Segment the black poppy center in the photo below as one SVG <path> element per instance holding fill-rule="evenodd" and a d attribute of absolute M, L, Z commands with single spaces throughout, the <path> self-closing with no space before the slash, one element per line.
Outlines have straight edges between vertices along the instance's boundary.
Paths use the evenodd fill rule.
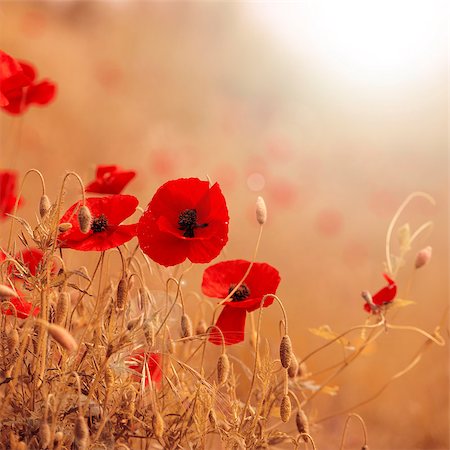
<path fill-rule="evenodd" d="M 106 216 L 103 214 L 93 219 L 91 225 L 91 230 L 95 233 L 97 233 L 102 232 L 106 230 L 108 226 L 108 222 Z"/>
<path fill-rule="evenodd" d="M 196 209 L 186 209 L 180 213 L 178 220 L 178 225 L 179 225 L 178 229 L 184 231 L 183 236 L 186 237 L 193 238 L 195 235 L 194 230 L 197 228 L 203 228 L 209 225 L 207 223 L 199 224 L 197 222 L 197 213 Z"/>
<path fill-rule="evenodd" d="M 250 296 L 250 291 L 247 285 L 245 284 L 241 284 L 231 297 L 233 302 L 237 302 L 242 301 L 246 299 Z M 229 288 L 228 294 L 229 294 L 233 291 L 236 286 L 235 284 L 231 284 Z"/>

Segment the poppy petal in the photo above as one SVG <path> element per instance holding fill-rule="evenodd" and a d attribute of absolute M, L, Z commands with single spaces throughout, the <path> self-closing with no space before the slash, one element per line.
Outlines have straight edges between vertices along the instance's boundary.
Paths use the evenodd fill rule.
<path fill-rule="evenodd" d="M 225 306 L 219 316 L 215 325 L 220 329 L 224 337 L 225 345 L 232 345 L 243 341 L 245 333 L 246 311 L 241 309 L 236 309 Z M 216 345 L 222 345 L 222 338 L 220 333 L 216 330 L 212 330 L 210 334 L 209 341 Z"/>

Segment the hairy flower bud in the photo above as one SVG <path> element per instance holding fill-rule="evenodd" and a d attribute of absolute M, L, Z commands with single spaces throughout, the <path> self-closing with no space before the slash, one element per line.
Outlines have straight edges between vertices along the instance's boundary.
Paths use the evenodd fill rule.
<path fill-rule="evenodd" d="M 262 225 L 266 222 L 267 218 L 267 210 L 266 205 L 264 200 L 260 195 L 257 199 L 256 204 L 256 217 L 259 224 Z"/>
<path fill-rule="evenodd" d="M 429 263 L 431 259 L 432 255 L 432 246 L 428 246 L 418 252 L 416 256 L 415 263 L 415 268 L 417 269 L 422 267 Z"/>
<path fill-rule="evenodd" d="M 282 366 L 286 369 L 290 366 L 292 358 L 292 346 L 290 338 L 288 335 L 284 335 L 281 341 L 280 348 L 280 358 Z"/>
<path fill-rule="evenodd" d="M 44 218 L 47 214 L 49 211 L 51 207 L 51 203 L 48 196 L 44 194 L 41 198 L 40 200 L 39 207 L 39 211 L 41 218 Z"/>
<path fill-rule="evenodd" d="M 81 232 L 85 234 L 89 232 L 91 226 L 91 222 L 92 218 L 91 213 L 89 209 L 86 205 L 82 205 L 78 213 L 78 221 L 80 228 Z"/>

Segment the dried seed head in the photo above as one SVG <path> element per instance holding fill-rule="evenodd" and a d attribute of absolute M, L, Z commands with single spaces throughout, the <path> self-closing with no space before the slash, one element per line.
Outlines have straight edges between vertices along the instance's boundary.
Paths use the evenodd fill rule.
<path fill-rule="evenodd" d="M 59 325 L 53 324 L 48 324 L 48 331 L 55 341 L 59 343 L 62 347 L 69 352 L 77 351 L 78 345 L 74 338 L 66 329 Z"/>
<path fill-rule="evenodd" d="M 266 222 L 267 218 L 267 210 L 266 205 L 264 199 L 260 196 L 258 196 L 256 203 L 256 217 L 259 224 L 262 225 Z"/>
<path fill-rule="evenodd" d="M 7 347 L 11 355 L 12 354 L 17 350 L 17 349 L 19 345 L 19 336 L 18 332 L 16 328 L 14 328 L 8 333 L 6 343 L 7 341 Z"/>
<path fill-rule="evenodd" d="M 286 369 L 290 366 L 292 358 L 292 346 L 290 338 L 288 335 L 284 335 L 282 338 L 280 346 L 280 358 L 282 366 Z"/>
<path fill-rule="evenodd" d="M 47 214 L 49 211 L 51 207 L 51 203 L 48 196 L 44 194 L 41 197 L 39 205 L 39 211 L 41 218 L 44 218 Z"/>
<path fill-rule="evenodd" d="M 70 223 L 60 223 L 58 227 L 58 231 L 62 233 L 67 231 L 71 229 L 72 228 L 72 224 Z"/>
<path fill-rule="evenodd" d="M 298 360 L 294 354 L 292 354 L 291 362 L 288 368 L 288 375 L 290 378 L 294 378 L 297 376 L 299 368 Z"/>
<path fill-rule="evenodd" d="M 55 323 L 58 325 L 64 325 L 65 321 L 66 321 L 67 315 L 69 309 L 70 301 L 70 295 L 66 292 L 61 292 L 58 297 L 58 301 L 56 307 Z"/>
<path fill-rule="evenodd" d="M 164 432 L 164 422 L 162 416 L 158 413 L 160 412 L 156 412 L 153 416 L 152 421 L 153 430 L 154 434 L 158 439 L 162 437 Z"/>
<path fill-rule="evenodd" d="M 105 377 L 104 375 L 105 383 L 107 388 L 110 389 L 114 382 L 114 374 L 111 368 L 109 367 L 108 367 L 105 372 Z"/>
<path fill-rule="evenodd" d="M 0 285 L 0 299 L 5 299 L 18 296 L 17 295 L 17 294 L 13 289 L 8 286 L 1 284 Z"/>
<path fill-rule="evenodd" d="M 286 423 L 289 419 L 290 418 L 292 409 L 291 402 L 289 395 L 284 395 L 281 402 L 280 407 L 280 416 L 282 421 Z"/>
<path fill-rule="evenodd" d="M 196 327 L 196 334 L 199 335 L 205 334 L 207 330 L 207 325 L 205 320 L 203 319 L 201 319 L 198 323 Z"/>
<path fill-rule="evenodd" d="M 306 415 L 302 409 L 299 409 L 296 415 L 296 424 L 298 431 L 300 434 L 304 433 L 309 434 L 309 423 Z"/>
<path fill-rule="evenodd" d="M 49 444 L 50 444 L 51 436 L 50 427 L 47 421 L 42 421 L 39 428 L 39 439 L 41 448 L 44 449 L 48 448 Z"/>
<path fill-rule="evenodd" d="M 155 338 L 155 332 L 153 324 L 150 320 L 146 320 L 143 324 L 143 328 L 144 334 L 147 344 L 150 348 L 153 346 Z"/>
<path fill-rule="evenodd" d="M 192 322 L 190 318 L 187 314 L 183 314 L 181 317 L 181 337 L 184 338 L 191 337 L 193 333 L 192 328 Z"/>
<path fill-rule="evenodd" d="M 78 450 L 85 450 L 88 448 L 89 430 L 85 419 L 83 416 L 79 415 L 76 420 L 74 429 L 75 439 L 74 441 L 76 445 Z"/>
<path fill-rule="evenodd" d="M 211 409 L 208 414 L 208 418 L 210 423 L 214 429 L 216 428 L 217 424 L 217 417 L 215 411 L 212 409 Z"/>
<path fill-rule="evenodd" d="M 91 222 L 92 218 L 91 213 L 89 209 L 86 205 L 82 205 L 78 213 L 78 222 L 82 233 L 88 233 L 91 227 Z"/>
<path fill-rule="evenodd" d="M 119 310 L 123 310 L 125 306 L 127 300 L 128 292 L 128 282 L 127 280 L 124 276 L 119 282 L 117 288 L 116 304 L 116 308 Z"/>
<path fill-rule="evenodd" d="M 230 364 L 228 356 L 226 353 L 224 353 L 220 355 L 220 356 L 217 363 L 217 370 L 218 384 L 222 384 L 226 382 L 228 378 L 230 369 Z"/>
<path fill-rule="evenodd" d="M 432 246 L 428 246 L 423 249 L 417 253 L 415 261 L 415 268 L 417 269 L 422 267 L 429 263 L 431 259 L 432 255 Z"/>

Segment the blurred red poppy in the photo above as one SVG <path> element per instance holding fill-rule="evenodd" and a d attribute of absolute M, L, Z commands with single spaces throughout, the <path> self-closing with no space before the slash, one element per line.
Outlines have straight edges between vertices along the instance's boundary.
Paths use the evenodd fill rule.
<path fill-rule="evenodd" d="M 32 308 L 32 304 L 26 301 L 21 293 L 17 290 L 18 297 L 8 299 L 11 304 L 15 307 L 16 313 L 18 318 L 22 319 L 26 319 L 30 315 Z M 14 308 L 11 306 L 5 310 L 4 310 L 2 306 L 2 313 L 6 315 L 14 315 Z M 33 317 L 39 315 L 39 308 L 35 307 L 32 312 Z"/>
<path fill-rule="evenodd" d="M 205 263 L 209 262 L 218 255 L 228 240 L 228 212 L 225 199 L 217 183 L 210 187 L 209 182 L 194 178 L 171 180 L 161 186 L 155 194 L 139 222 L 137 234 L 141 248 L 154 261 L 165 266 L 170 266 L 182 263 L 186 258 L 195 263 Z"/>
<path fill-rule="evenodd" d="M 15 60 L 8 55 L 3 54 L 2 59 L 0 81 L 6 80 L 6 88 L 2 86 L 1 93 L 1 108 L 10 113 L 15 115 L 24 113 L 31 104 L 44 106 L 51 102 L 54 98 L 56 94 L 56 84 L 49 80 L 45 79 L 39 82 L 35 82 L 37 73 L 35 68 L 31 64 Z M 21 72 L 18 70 L 17 63 L 20 66 Z"/>
<path fill-rule="evenodd" d="M 4 107 L 8 106 L 10 102 L 9 98 L 18 90 L 20 90 L 30 84 L 32 80 L 27 75 L 24 71 L 19 62 L 9 55 L 0 50 L 0 107 Z"/>
<path fill-rule="evenodd" d="M 376 313 L 378 312 L 378 308 L 382 306 L 389 304 L 395 299 L 397 292 L 397 286 L 394 280 L 391 279 L 388 274 L 384 273 L 383 272 L 383 276 L 389 284 L 384 287 L 372 296 L 372 302 L 377 308 L 375 308 L 366 302 L 364 305 L 364 309 L 368 312 Z"/>
<path fill-rule="evenodd" d="M 215 325 L 222 331 L 226 345 L 231 345 L 243 341 L 245 328 L 246 314 L 259 309 L 263 296 L 267 294 L 275 294 L 280 282 L 279 272 L 273 267 L 265 263 L 254 263 L 247 277 L 238 289 L 226 303 Z M 225 299 L 241 280 L 249 266 L 251 262 L 243 260 L 232 260 L 219 263 L 209 267 L 204 272 L 202 284 L 202 291 L 206 296 L 216 298 Z M 216 330 L 211 332 L 209 341 L 220 346 L 222 341 L 220 333 Z M 274 300 L 272 296 L 264 301 L 264 307 L 270 306 Z"/>
<path fill-rule="evenodd" d="M 156 383 L 160 382 L 162 378 L 162 373 L 160 364 L 161 362 L 161 355 L 158 353 L 150 353 L 141 352 L 132 354 L 127 362 L 128 364 L 128 368 L 138 373 L 140 375 L 133 375 L 133 379 L 140 382 L 143 376 L 145 379 L 145 386 L 149 385 L 149 374 L 151 380 Z"/>
<path fill-rule="evenodd" d="M 120 194 L 125 187 L 135 176 L 137 172 L 131 171 L 126 171 L 115 165 L 105 166 L 101 165 L 97 167 L 96 175 L 96 179 L 87 185 L 86 192 L 89 192 L 103 194 Z"/>
<path fill-rule="evenodd" d="M 41 266 L 43 263 L 44 254 L 42 250 L 38 248 L 27 248 L 27 249 L 19 251 L 15 258 L 23 262 L 24 266 L 26 266 L 32 276 L 35 276 L 41 268 Z M 51 273 L 56 273 L 57 269 L 55 262 L 51 262 Z"/>
<path fill-rule="evenodd" d="M 90 198 L 86 199 L 86 205 L 89 209 L 92 216 L 91 225 L 88 233 L 82 233 L 79 226 L 77 213 L 82 204 L 81 200 L 71 206 L 61 218 L 60 223 L 70 222 L 73 227 L 69 230 L 59 234 L 59 243 L 60 247 L 84 251 L 104 251 L 114 247 L 117 247 L 127 242 L 135 236 L 137 224 L 125 225 L 120 225 L 123 221 L 134 213 L 138 204 L 137 198 L 129 195 L 114 195 L 98 198 Z"/>
<path fill-rule="evenodd" d="M 0 220 L 6 219 L 6 215 L 12 213 L 17 199 L 16 189 L 17 179 L 17 175 L 15 172 L 7 170 L 0 170 Z"/>

